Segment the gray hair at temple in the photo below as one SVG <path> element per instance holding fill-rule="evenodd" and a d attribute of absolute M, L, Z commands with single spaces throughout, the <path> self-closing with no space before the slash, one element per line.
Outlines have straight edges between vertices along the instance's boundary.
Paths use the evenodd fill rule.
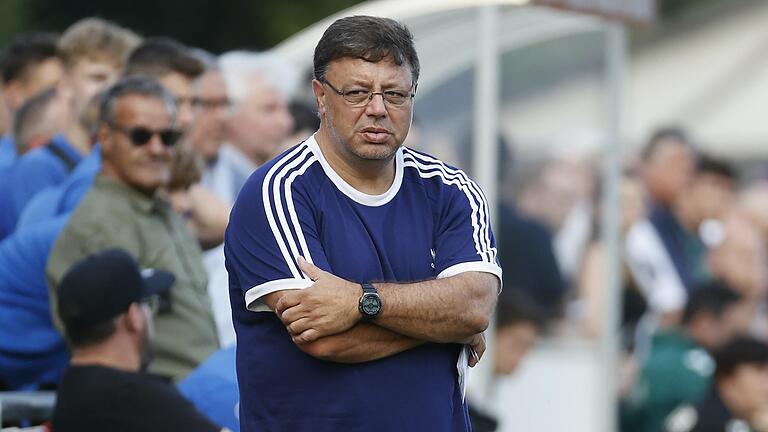
<path fill-rule="evenodd" d="M 114 118 L 115 112 L 115 105 L 120 98 L 130 95 L 138 95 L 148 97 L 154 97 L 162 100 L 175 123 L 177 111 L 175 97 L 163 86 L 155 79 L 151 77 L 142 75 L 132 75 L 123 78 L 106 90 L 102 97 L 99 110 L 99 122 L 111 123 Z"/>
<path fill-rule="evenodd" d="M 378 62 L 389 57 L 398 65 L 408 64 L 411 69 L 413 85 L 418 82 L 420 70 L 419 60 L 415 49 L 412 35 L 406 26 L 392 19 L 372 16 L 352 16 L 339 19 L 329 26 L 324 33 L 317 45 L 314 52 L 314 78 L 320 81 L 324 80 L 330 61 L 345 57 L 362 59 L 371 62 Z"/>

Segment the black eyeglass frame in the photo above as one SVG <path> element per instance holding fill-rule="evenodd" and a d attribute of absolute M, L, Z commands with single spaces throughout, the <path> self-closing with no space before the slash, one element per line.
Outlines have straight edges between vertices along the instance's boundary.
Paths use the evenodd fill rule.
<path fill-rule="evenodd" d="M 342 91 L 338 89 L 324 78 L 319 81 L 329 86 L 335 93 L 343 98 L 349 104 L 356 107 L 361 107 L 365 106 L 372 101 L 374 96 L 378 94 L 382 96 L 382 99 L 386 105 L 393 106 L 398 108 L 404 106 L 407 102 L 415 97 L 415 91 L 409 91 L 405 96 L 404 100 L 400 103 L 393 103 L 392 101 L 388 100 L 386 94 L 394 90 L 381 91 L 377 92 L 367 90 L 359 89 L 353 91 L 364 91 L 368 93 L 367 97 L 362 99 L 359 101 L 348 99 L 350 91 Z M 413 83 L 411 87 L 413 89 Z"/>

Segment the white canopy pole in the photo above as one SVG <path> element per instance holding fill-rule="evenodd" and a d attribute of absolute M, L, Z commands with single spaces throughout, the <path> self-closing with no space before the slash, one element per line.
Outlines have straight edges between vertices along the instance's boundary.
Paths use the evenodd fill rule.
<path fill-rule="evenodd" d="M 478 8 L 476 61 L 474 85 L 473 157 L 472 170 L 473 176 L 484 192 L 490 209 L 492 224 L 496 222 L 494 215 L 497 202 L 497 172 L 500 86 L 499 81 L 499 41 L 498 22 L 499 6 L 489 4 Z M 495 328 L 494 317 L 492 317 L 490 327 L 486 330 L 487 346 L 483 360 L 475 367 L 470 379 L 477 381 L 475 387 L 480 393 L 473 396 L 479 404 L 485 405 L 489 399 L 493 380 L 493 355 Z"/>
<path fill-rule="evenodd" d="M 600 431 L 611 432 L 618 430 L 618 376 L 620 364 L 620 314 L 622 302 L 621 260 L 622 252 L 620 236 L 621 206 L 619 194 L 622 165 L 622 123 L 623 119 L 622 104 L 627 45 L 625 30 L 622 23 L 606 22 L 606 46 L 607 62 L 605 72 L 606 91 L 605 116 L 606 122 L 605 157 L 603 162 L 602 229 L 601 236 L 605 249 L 605 271 L 603 285 L 605 287 L 599 343 L 601 367 L 601 385 L 599 409 Z"/>

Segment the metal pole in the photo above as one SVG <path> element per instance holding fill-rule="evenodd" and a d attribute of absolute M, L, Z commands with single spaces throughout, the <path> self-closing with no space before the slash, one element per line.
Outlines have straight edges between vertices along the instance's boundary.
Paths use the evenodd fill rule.
<path fill-rule="evenodd" d="M 602 230 L 601 234 L 605 247 L 605 263 L 606 267 L 604 285 L 605 289 L 599 345 L 601 368 L 601 402 L 599 406 L 600 431 L 613 432 L 618 429 L 618 381 L 620 341 L 620 315 L 622 299 L 621 272 L 621 260 L 622 252 L 620 234 L 621 205 L 618 190 L 621 179 L 622 153 L 622 106 L 627 44 L 625 31 L 622 23 L 606 22 L 606 46 L 607 62 L 605 71 L 606 77 L 606 125 L 605 158 L 603 162 L 604 184 L 602 200 Z"/>
<path fill-rule="evenodd" d="M 477 31 L 477 51 L 474 88 L 474 106 L 473 159 L 472 171 L 475 179 L 484 191 L 490 210 L 492 222 L 495 226 L 495 215 L 497 199 L 497 178 L 499 98 L 500 89 L 499 82 L 498 21 L 499 7 L 495 5 L 485 5 L 478 8 Z M 493 383 L 493 369 L 495 325 L 495 317 L 492 317 L 490 327 L 486 330 L 487 346 L 483 360 L 474 368 L 471 379 L 477 382 L 476 388 L 482 394 L 475 395 L 477 403 L 484 405 L 489 401 Z"/>

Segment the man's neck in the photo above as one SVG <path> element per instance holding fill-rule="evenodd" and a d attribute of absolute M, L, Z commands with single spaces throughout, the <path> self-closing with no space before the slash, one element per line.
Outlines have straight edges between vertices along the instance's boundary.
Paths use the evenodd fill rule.
<path fill-rule="evenodd" d="M 107 343 L 89 347 L 79 348 L 75 348 L 70 363 L 74 366 L 101 366 L 129 372 L 138 372 L 140 369 L 140 360 L 138 354 L 131 349 L 119 348 L 112 346 L 112 344 Z"/>
<path fill-rule="evenodd" d="M 64 134 L 68 142 L 76 151 L 82 155 L 88 154 L 91 150 L 90 139 L 88 132 L 79 122 L 73 120 L 69 122 Z"/>
<path fill-rule="evenodd" d="M 395 157 L 383 160 L 364 160 L 344 153 L 340 150 L 341 145 L 335 142 L 335 138 L 331 136 L 325 128 L 321 127 L 315 137 L 324 157 L 333 170 L 346 182 L 356 190 L 371 195 L 380 195 L 385 193 L 392 185 L 395 179 L 396 171 Z"/>

